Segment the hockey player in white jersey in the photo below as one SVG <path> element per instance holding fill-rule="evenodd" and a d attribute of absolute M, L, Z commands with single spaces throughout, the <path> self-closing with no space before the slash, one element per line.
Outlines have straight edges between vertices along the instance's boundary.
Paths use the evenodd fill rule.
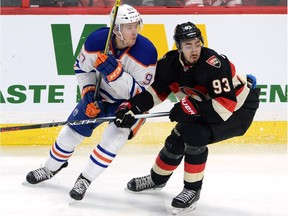
<path fill-rule="evenodd" d="M 108 116 L 114 116 L 115 112 L 121 103 L 141 92 L 149 86 L 154 80 L 157 58 L 157 51 L 153 44 L 146 38 L 142 35 L 138 34 L 143 25 L 141 17 L 136 9 L 126 4 L 119 6 L 109 50 L 107 55 L 103 54 L 109 30 L 107 27 L 99 29 L 89 35 L 84 44 L 77 58 L 74 66 L 75 72 L 79 86 L 82 91 L 82 98 L 70 115 L 67 121 L 85 119 Z M 144 122 L 144 119 L 138 119 L 131 129 L 125 128 L 117 128 L 113 121 L 105 129 L 101 140 L 92 151 L 87 164 L 76 181 L 74 186 L 70 192 L 70 196 L 76 200 L 82 200 L 87 189 L 92 181 L 96 179 L 109 165 L 115 157 L 118 151 L 129 139 L 133 137 Z M 32 171 L 27 174 L 26 179 L 29 183 L 34 184 L 50 179 L 62 169 L 68 165 L 68 160 L 72 155 L 76 146 L 82 142 L 85 137 L 90 137 L 93 131 L 100 123 L 75 126 L 64 126 L 51 148 L 49 156 L 46 161 L 44 167 Z M 103 76 L 98 97 L 94 102 L 94 95 L 97 81 L 101 72 Z M 113 18 L 113 8 L 109 17 Z M 137 109 L 132 112 L 137 113 Z"/>

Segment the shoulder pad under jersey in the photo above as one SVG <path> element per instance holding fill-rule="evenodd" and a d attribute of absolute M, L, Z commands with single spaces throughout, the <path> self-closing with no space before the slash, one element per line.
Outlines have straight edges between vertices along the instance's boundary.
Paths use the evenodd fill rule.
<path fill-rule="evenodd" d="M 129 54 L 141 64 L 148 66 L 152 64 L 156 64 L 158 56 L 157 51 L 155 47 L 152 42 L 145 37 L 139 34 L 137 37 L 136 43 L 134 44 L 128 52 Z"/>
<path fill-rule="evenodd" d="M 85 49 L 89 52 L 103 51 L 105 48 L 105 46 L 109 30 L 109 28 L 105 27 L 98 29 L 90 34 L 87 38 L 85 42 Z"/>

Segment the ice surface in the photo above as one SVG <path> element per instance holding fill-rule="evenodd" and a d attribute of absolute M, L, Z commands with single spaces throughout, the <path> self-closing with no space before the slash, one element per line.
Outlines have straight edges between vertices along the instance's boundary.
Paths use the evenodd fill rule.
<path fill-rule="evenodd" d="M 124 147 L 107 170 L 92 183 L 83 200 L 79 202 L 75 201 L 70 205 L 69 191 L 86 163 L 93 146 L 79 146 L 69 161 L 69 167 L 64 169 L 51 180 L 35 185 L 22 185 L 26 175 L 29 171 L 37 168 L 45 162 L 50 147 L 1 147 L 0 168 L 0 215 L 9 216 L 27 215 L 32 216 L 105 216 L 137 216 L 162 216 L 171 215 L 171 201 L 183 188 L 183 164 L 179 166 L 164 189 L 160 191 L 155 191 L 135 193 L 125 190 L 126 184 L 132 177 L 147 175 L 161 146 L 150 146 L 128 144 Z M 210 153 L 206 167 L 204 183 L 200 199 L 197 204 L 196 210 L 185 215 L 198 216 L 287 216 L 288 191 L 287 186 L 287 145 L 235 145 L 217 144 L 210 147 Z"/>

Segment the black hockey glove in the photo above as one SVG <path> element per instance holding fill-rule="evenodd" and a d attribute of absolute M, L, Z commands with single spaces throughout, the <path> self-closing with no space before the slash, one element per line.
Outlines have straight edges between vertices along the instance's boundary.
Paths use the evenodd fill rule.
<path fill-rule="evenodd" d="M 181 123 L 189 122 L 195 120 L 195 118 L 199 117 L 199 109 L 195 101 L 192 97 L 188 96 L 186 96 L 177 103 L 174 106 L 170 111 L 169 117 L 172 122 L 176 121 L 177 122 L 183 122 Z"/>
<path fill-rule="evenodd" d="M 132 104 L 128 101 L 124 101 L 126 102 L 121 103 L 117 110 L 116 110 L 115 114 L 116 118 L 114 121 L 114 122 L 117 127 L 126 128 L 131 128 L 136 121 L 135 117 L 134 119 L 134 115 L 135 115 L 131 109 L 132 109 Z"/>

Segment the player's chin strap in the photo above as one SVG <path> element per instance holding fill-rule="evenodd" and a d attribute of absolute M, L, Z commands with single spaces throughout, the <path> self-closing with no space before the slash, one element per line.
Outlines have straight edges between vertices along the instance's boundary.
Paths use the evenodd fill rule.
<path fill-rule="evenodd" d="M 114 116 L 110 117 L 102 117 L 90 119 L 80 120 L 69 121 L 55 122 L 38 124 L 30 125 L 26 125 L 16 126 L 6 127 L 0 128 L 0 132 L 7 132 L 23 130 L 34 129 L 45 128 L 61 126 L 66 125 L 81 125 L 98 123 L 107 122 L 115 120 L 117 118 Z M 134 116 L 136 120 L 137 119 L 143 119 L 157 117 L 161 117 L 168 116 L 170 112 L 160 112 L 156 113 L 140 114 Z"/>
<path fill-rule="evenodd" d="M 113 31 L 116 36 L 126 45 L 124 46 L 128 46 L 126 41 L 123 36 L 123 35 L 120 30 L 121 27 L 119 27 L 119 31 Z"/>

